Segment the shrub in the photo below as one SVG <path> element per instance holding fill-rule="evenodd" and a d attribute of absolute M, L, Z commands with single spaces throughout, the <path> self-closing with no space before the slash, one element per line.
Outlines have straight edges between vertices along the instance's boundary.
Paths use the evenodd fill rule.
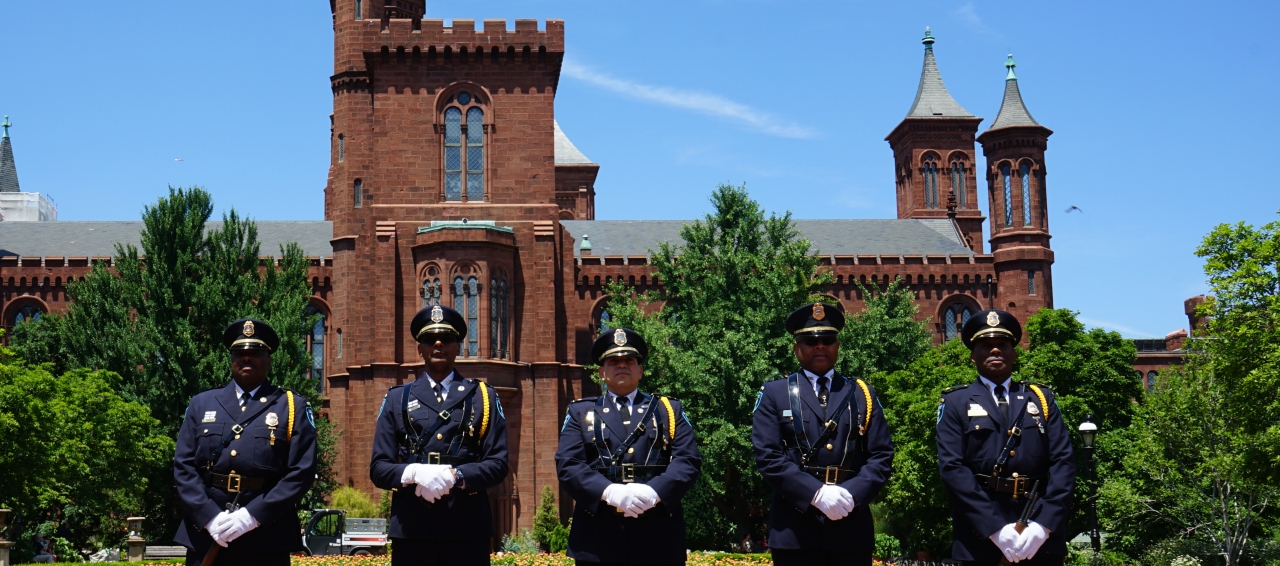
<path fill-rule="evenodd" d="M 902 553 L 900 541 L 896 538 L 885 533 L 875 533 L 875 545 L 873 553 L 873 557 L 885 560 L 901 557 Z"/>
<path fill-rule="evenodd" d="M 521 529 L 520 533 L 514 537 L 509 534 L 504 535 L 501 542 L 502 552 L 512 554 L 537 554 L 539 549 L 539 543 L 528 529 Z"/>
<path fill-rule="evenodd" d="M 371 498 L 363 492 L 351 487 L 343 486 L 334 491 L 330 502 L 331 508 L 340 509 L 346 511 L 348 517 L 359 518 L 372 518 L 381 517 L 379 506 L 373 502 Z"/>

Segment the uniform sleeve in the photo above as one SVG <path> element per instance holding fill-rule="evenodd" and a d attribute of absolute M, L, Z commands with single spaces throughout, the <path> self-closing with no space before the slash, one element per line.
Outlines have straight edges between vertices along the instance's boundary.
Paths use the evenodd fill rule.
<path fill-rule="evenodd" d="M 875 390 L 871 388 L 871 416 L 867 432 L 867 444 L 868 458 L 857 475 L 841 484 L 852 496 L 857 505 L 867 505 L 874 499 L 891 474 L 894 450 L 889 429 Z M 851 426 L 850 434 L 856 434 L 857 422 Z M 853 387 L 861 388 L 854 382 Z M 855 420 L 862 415 L 854 415 Z"/>
<path fill-rule="evenodd" d="M 953 508 L 970 523 L 981 536 L 988 538 L 1005 526 L 1001 513 L 984 489 L 979 485 L 972 471 L 964 465 L 964 427 L 959 406 L 950 406 L 944 402 L 943 410 L 937 425 L 937 447 L 941 477 L 951 497 Z"/>
<path fill-rule="evenodd" d="M 1052 532 L 1061 532 L 1065 527 L 1073 492 L 1076 469 L 1073 450 L 1067 429 L 1055 401 L 1050 401 L 1051 407 L 1045 407 L 1047 445 L 1049 457 L 1049 482 L 1044 495 L 1040 500 L 1030 518 Z"/>
<path fill-rule="evenodd" d="M 393 389 L 384 397 L 376 422 L 370 469 L 370 478 L 375 486 L 385 490 L 403 488 L 402 478 L 404 471 L 408 464 L 398 462 L 398 431 L 395 407 L 391 406 L 398 402 L 399 392 Z"/>
<path fill-rule="evenodd" d="M 289 448 L 287 466 L 283 477 L 263 495 L 250 501 L 245 507 L 249 513 L 263 525 L 271 524 L 284 515 L 295 513 L 296 506 L 315 481 L 316 475 L 316 450 L 317 446 L 316 431 L 308 414 L 310 408 L 305 398 L 294 395 L 295 408 L 293 437 L 289 441 Z M 281 402 L 287 402 L 282 397 Z"/>
<path fill-rule="evenodd" d="M 565 423 L 560 434 L 558 448 L 555 455 L 555 459 L 558 477 L 563 487 L 567 489 L 577 504 L 592 514 L 596 513 L 604 491 L 611 483 L 605 476 L 591 469 L 588 462 L 584 437 L 580 422 L 570 407 L 567 412 Z"/>
<path fill-rule="evenodd" d="M 794 462 L 788 456 L 780 435 L 781 419 L 774 396 L 765 391 L 753 417 L 752 440 L 758 469 L 766 481 L 780 495 L 789 501 L 800 511 L 807 511 L 815 494 L 823 484 L 815 477 L 805 472 Z"/>
<path fill-rule="evenodd" d="M 490 405 L 489 409 L 490 419 L 489 429 L 480 445 L 480 459 L 476 462 L 459 465 L 455 468 L 464 476 L 465 489 L 469 491 L 486 489 L 499 485 L 508 474 L 508 447 L 505 417 L 499 405 L 500 402 L 496 390 L 480 382 L 477 387 L 488 387 Z M 475 396 L 480 397 L 479 391 Z"/>
<path fill-rule="evenodd" d="M 194 527 L 202 529 L 222 511 L 208 496 L 205 490 L 204 482 L 196 466 L 197 439 L 196 434 L 197 427 L 196 416 L 201 413 L 188 406 L 184 420 L 178 433 L 174 462 L 174 477 L 179 496 L 188 514 L 195 522 Z"/>
<path fill-rule="evenodd" d="M 693 486 L 700 473 L 701 459 L 693 430 L 683 412 L 682 405 L 677 401 L 672 404 L 676 413 L 674 437 L 669 464 L 664 472 L 651 479 L 648 484 L 663 501 L 676 501 L 682 498 Z"/>

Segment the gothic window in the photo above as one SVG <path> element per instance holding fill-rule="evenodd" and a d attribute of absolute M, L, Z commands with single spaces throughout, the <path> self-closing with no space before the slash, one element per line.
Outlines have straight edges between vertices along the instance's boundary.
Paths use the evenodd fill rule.
<path fill-rule="evenodd" d="M 337 343 L 337 350 L 336 357 L 340 359 L 343 355 L 343 346 L 344 346 L 342 330 L 340 329 L 336 329 Z"/>
<path fill-rule="evenodd" d="M 478 357 L 478 319 L 480 286 L 475 276 L 465 277 L 459 275 L 454 278 L 453 285 L 453 308 L 464 316 L 467 322 L 468 328 L 467 336 L 464 337 L 460 354 L 465 357 Z"/>
<path fill-rule="evenodd" d="M 437 276 L 436 278 L 429 278 L 423 282 L 422 298 L 424 307 L 432 306 L 441 304 L 442 292 L 442 285 L 440 280 Z"/>
<path fill-rule="evenodd" d="M 1028 291 L 1030 295 L 1036 295 L 1035 278 L 1035 270 L 1027 270 L 1027 277 Z"/>
<path fill-rule="evenodd" d="M 964 303 L 954 303 L 944 313 L 944 323 L 945 337 L 947 341 L 952 340 L 958 336 L 960 330 L 973 313 Z"/>
<path fill-rule="evenodd" d="M 1028 226 L 1032 225 L 1032 221 L 1030 169 L 1030 164 L 1027 162 L 1023 162 L 1020 167 L 1020 173 L 1022 193 L 1022 206 L 1024 214 L 1024 225 Z"/>
<path fill-rule="evenodd" d="M 925 204 L 926 208 L 938 208 L 939 204 L 938 193 L 938 168 L 934 156 L 929 156 L 925 158 L 924 165 L 925 197 Z"/>
<path fill-rule="evenodd" d="M 1004 225 L 1006 227 L 1012 226 L 1012 209 L 1011 198 L 1012 194 L 1010 172 L 1011 170 L 1009 164 L 1002 164 L 1000 167 L 1001 180 L 1003 191 Z"/>
<path fill-rule="evenodd" d="M 363 3 L 362 0 L 355 0 L 355 20 L 362 20 L 362 7 Z"/>
<path fill-rule="evenodd" d="M 491 280 L 491 293 L 490 345 L 491 357 L 497 359 L 504 359 L 508 357 L 509 314 L 508 286 L 505 274 L 499 273 L 496 278 Z"/>
<path fill-rule="evenodd" d="M 320 315 L 304 339 L 306 347 L 312 358 L 312 363 L 307 373 L 308 377 L 316 380 L 318 391 L 323 392 L 324 384 L 325 338 L 325 327 L 326 319 L 322 312 L 312 306 L 308 306 L 305 311 L 307 316 Z"/>
<path fill-rule="evenodd" d="M 39 307 L 32 305 L 27 305 L 19 308 L 15 314 L 11 326 L 16 327 L 26 322 L 36 321 L 40 319 L 43 313 L 40 311 Z"/>
<path fill-rule="evenodd" d="M 600 313 L 597 326 L 599 330 L 599 335 L 603 335 L 605 333 L 613 330 L 612 325 L 612 317 L 610 313 L 607 309 L 603 309 Z"/>
<path fill-rule="evenodd" d="M 965 167 L 963 162 L 955 161 L 951 165 L 951 180 L 952 188 L 955 193 L 959 207 L 963 208 L 967 206 Z"/>
<path fill-rule="evenodd" d="M 1156 371 L 1149 371 L 1146 375 L 1146 386 L 1148 390 L 1153 390 L 1155 387 L 1158 374 Z"/>
<path fill-rule="evenodd" d="M 362 197 L 363 187 L 361 179 L 355 179 L 353 186 L 353 203 L 355 208 L 358 208 L 362 207 Z"/>
<path fill-rule="evenodd" d="M 342 163 L 345 159 L 345 140 L 343 135 L 339 133 L 338 138 L 338 161 Z"/>
<path fill-rule="evenodd" d="M 449 98 L 444 114 L 445 156 L 445 201 L 483 201 L 485 194 L 485 174 L 484 141 L 485 137 L 484 112 L 477 99 L 469 92 L 463 91 Z"/>

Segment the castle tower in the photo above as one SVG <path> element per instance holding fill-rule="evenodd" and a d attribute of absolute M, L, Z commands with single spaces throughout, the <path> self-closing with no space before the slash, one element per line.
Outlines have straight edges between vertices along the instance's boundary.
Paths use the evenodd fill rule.
<path fill-rule="evenodd" d="M 974 137 L 982 120 L 961 107 L 948 92 L 937 65 L 933 48 L 935 39 L 927 27 L 924 38 L 924 62 L 915 99 L 906 117 L 886 138 L 894 152 L 898 218 L 909 219 L 948 218 L 950 196 L 954 193 L 955 202 L 954 219 L 970 248 L 982 254 L 982 226 L 984 218 L 978 204 L 975 171 L 976 157 Z"/>
<path fill-rule="evenodd" d="M 1005 65 L 1008 69 L 1002 106 L 992 126 L 978 137 L 987 161 L 986 178 L 988 182 L 991 223 L 991 244 L 999 283 L 996 304 L 1025 320 L 1040 309 L 1053 307 L 1051 267 L 1054 259 L 1048 227 L 1045 155 L 1048 138 L 1053 132 L 1035 121 L 1024 104 L 1014 70 L 1016 64 L 1010 54 Z"/>

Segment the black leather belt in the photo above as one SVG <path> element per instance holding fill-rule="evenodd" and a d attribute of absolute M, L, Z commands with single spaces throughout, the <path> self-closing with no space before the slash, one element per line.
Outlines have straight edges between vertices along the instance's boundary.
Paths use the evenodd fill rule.
<path fill-rule="evenodd" d="M 827 485 L 833 485 L 841 483 L 856 476 L 857 472 L 853 470 L 843 469 L 837 466 L 815 467 L 806 466 L 802 469 L 807 473 L 814 476 Z"/>
<path fill-rule="evenodd" d="M 210 472 L 207 476 L 205 480 L 206 485 L 220 489 L 229 493 L 237 493 L 243 491 L 258 491 L 264 488 L 273 478 L 243 476 L 234 473 L 227 475 Z"/>
<path fill-rule="evenodd" d="M 1035 482 L 1044 478 L 1042 477 L 1025 477 L 1021 476 L 1013 477 L 997 477 L 975 473 L 975 477 L 983 488 L 990 492 L 997 493 L 1005 493 L 1013 495 L 1015 498 L 1025 496 L 1030 493 Z"/>
<path fill-rule="evenodd" d="M 600 468 L 596 470 L 614 483 L 646 483 L 658 475 L 666 471 L 668 465 L 651 465 L 621 464 L 619 465 L 606 468 Z"/>
<path fill-rule="evenodd" d="M 414 458 L 418 463 L 455 466 L 463 464 L 474 463 L 478 460 L 472 456 L 452 456 L 435 452 L 431 452 L 424 455 L 419 455 Z"/>

